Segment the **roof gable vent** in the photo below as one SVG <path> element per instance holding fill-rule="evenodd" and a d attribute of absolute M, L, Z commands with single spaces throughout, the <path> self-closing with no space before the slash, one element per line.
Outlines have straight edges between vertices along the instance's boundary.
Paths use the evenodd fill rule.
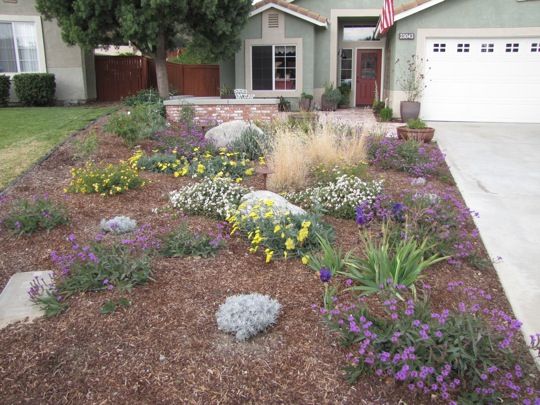
<path fill-rule="evenodd" d="M 279 14 L 275 13 L 272 13 L 268 14 L 268 28 L 279 28 Z"/>

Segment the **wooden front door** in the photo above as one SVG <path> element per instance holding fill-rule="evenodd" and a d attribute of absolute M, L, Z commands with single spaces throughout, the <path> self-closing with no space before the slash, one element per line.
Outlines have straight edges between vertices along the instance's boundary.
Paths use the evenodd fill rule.
<path fill-rule="evenodd" d="M 375 96 L 376 88 L 381 95 L 381 72 L 382 50 L 366 50 L 362 49 L 357 51 L 356 86 L 356 106 L 368 105 L 372 105 Z"/>

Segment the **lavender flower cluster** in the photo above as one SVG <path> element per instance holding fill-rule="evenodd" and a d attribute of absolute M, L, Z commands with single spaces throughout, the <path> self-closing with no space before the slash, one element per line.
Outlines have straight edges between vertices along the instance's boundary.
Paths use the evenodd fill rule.
<path fill-rule="evenodd" d="M 464 286 L 462 282 L 453 282 L 448 284 L 448 293 L 458 296 L 456 308 L 444 308 L 436 312 L 430 309 L 429 295 L 425 295 L 423 300 L 397 300 L 393 294 L 381 303 L 381 309 L 374 314 L 368 309 L 365 298 L 360 298 L 358 302 L 340 302 L 334 297 L 334 307 L 319 309 L 333 327 L 341 332 L 343 340 L 353 350 L 347 354 L 348 371 L 354 379 L 363 373 L 371 373 L 381 377 L 393 378 L 397 383 L 405 384 L 411 392 L 441 399 L 449 404 L 468 403 L 490 403 L 502 400 L 529 405 L 540 403 L 540 391 L 535 389 L 519 361 L 519 354 L 513 350 L 514 342 L 519 339 L 521 323 L 500 309 L 493 307 L 491 295 L 483 290 Z M 534 335 L 530 341 L 538 348 L 540 335 Z M 423 291 L 429 291 L 429 286 L 425 286 Z"/>
<path fill-rule="evenodd" d="M 368 154 L 372 165 L 385 169 L 391 169 L 405 172 L 416 177 L 425 177 L 429 178 L 441 174 L 444 169 L 445 160 L 444 156 L 438 147 L 433 145 L 427 145 L 411 141 L 406 141 L 393 138 L 372 136 L 368 142 Z"/>
<path fill-rule="evenodd" d="M 420 241 L 427 238 L 433 246 L 433 251 L 445 256 L 450 256 L 449 263 L 458 266 L 465 261 L 475 262 L 480 253 L 478 240 L 479 234 L 472 221 L 472 217 L 479 217 L 478 213 L 471 210 L 449 189 L 443 192 L 434 190 L 428 186 L 422 192 L 415 189 L 404 191 L 397 199 L 385 194 L 378 195 L 371 204 L 361 204 L 356 209 L 356 221 L 358 225 L 365 226 L 374 221 L 390 221 L 401 226 L 401 238 L 414 238 Z"/>
<path fill-rule="evenodd" d="M 200 125 L 196 126 L 185 122 L 171 123 L 168 127 L 155 133 L 153 137 L 157 142 L 158 148 L 163 152 L 176 154 L 179 156 L 184 156 L 190 161 L 194 156 L 194 149 L 198 148 L 202 149 L 206 149 L 209 145 L 205 138 L 205 134 L 204 127 Z"/>

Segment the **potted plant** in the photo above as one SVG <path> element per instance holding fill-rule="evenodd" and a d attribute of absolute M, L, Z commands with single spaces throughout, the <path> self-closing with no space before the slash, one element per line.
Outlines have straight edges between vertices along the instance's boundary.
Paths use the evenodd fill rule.
<path fill-rule="evenodd" d="M 402 73 L 399 83 L 401 90 L 406 93 L 406 101 L 401 101 L 400 106 L 400 114 L 403 122 L 407 122 L 412 119 L 416 119 L 419 117 L 421 105 L 419 100 L 426 86 L 424 85 L 423 60 L 414 54 L 406 63 L 406 67 Z"/>
<path fill-rule="evenodd" d="M 326 84 L 325 87 L 325 91 L 322 96 L 321 103 L 321 110 L 326 111 L 335 111 L 337 108 L 340 101 L 341 101 L 342 95 L 339 89 L 335 88 L 333 84 Z"/>
<path fill-rule="evenodd" d="M 302 92 L 299 104 L 300 111 L 303 111 L 307 112 L 311 110 L 311 107 L 313 99 L 313 95 Z"/>
<path fill-rule="evenodd" d="M 286 99 L 282 96 L 279 97 L 278 110 L 281 112 L 290 112 L 291 110 L 291 105 L 290 101 Z"/>
<path fill-rule="evenodd" d="M 220 88 L 220 98 L 223 99 L 235 99 L 235 96 L 234 89 L 228 86 L 225 85 Z"/>
<path fill-rule="evenodd" d="M 432 141 L 434 134 L 435 129 L 427 126 L 425 122 L 420 119 L 412 119 L 407 121 L 407 125 L 398 127 L 397 130 L 398 138 L 405 140 L 415 140 L 421 142 L 428 143 Z"/>
<path fill-rule="evenodd" d="M 350 106 L 351 85 L 345 83 L 338 87 L 342 95 L 339 105 L 340 108 L 346 108 L 350 107 Z"/>

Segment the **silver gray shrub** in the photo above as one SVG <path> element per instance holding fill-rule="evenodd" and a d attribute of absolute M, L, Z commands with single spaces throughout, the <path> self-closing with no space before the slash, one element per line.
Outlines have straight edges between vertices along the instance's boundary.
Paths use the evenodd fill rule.
<path fill-rule="evenodd" d="M 100 222 L 100 227 L 101 231 L 106 232 L 117 234 L 121 234 L 130 232 L 134 231 L 137 227 L 137 222 L 129 217 L 123 216 L 117 216 L 113 218 L 108 220 L 104 219 Z"/>
<path fill-rule="evenodd" d="M 216 314 L 217 323 L 220 330 L 230 333 L 234 333 L 237 340 L 244 341 L 267 329 L 271 325 L 275 324 L 281 310 L 281 304 L 276 300 L 268 296 L 255 293 L 244 295 L 235 295 L 227 298 L 224 304 L 221 305 Z"/>

